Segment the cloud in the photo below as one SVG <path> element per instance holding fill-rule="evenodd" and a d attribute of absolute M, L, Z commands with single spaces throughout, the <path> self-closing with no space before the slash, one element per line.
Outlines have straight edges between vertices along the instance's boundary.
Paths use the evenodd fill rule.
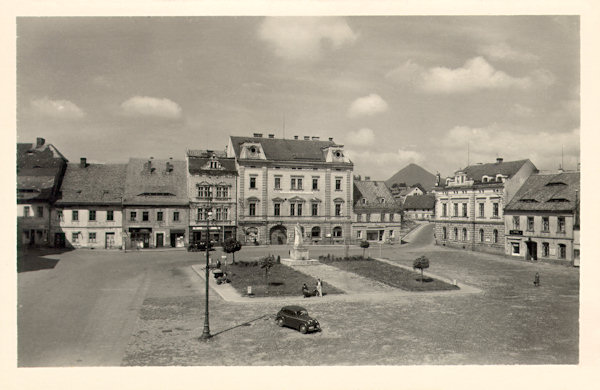
<path fill-rule="evenodd" d="M 545 86 L 554 82 L 554 76 L 546 70 L 541 69 L 533 72 L 531 76 L 521 77 L 513 77 L 502 71 L 497 70 L 482 57 L 476 57 L 466 61 L 462 67 L 453 69 L 444 67 L 436 67 L 426 68 L 409 61 L 387 73 L 386 77 L 399 83 L 410 84 L 421 92 L 440 94 L 465 93 L 481 90 L 506 89 L 511 88 L 526 89 L 530 88 L 536 83 Z"/>
<path fill-rule="evenodd" d="M 269 44 L 277 56 L 290 60 L 315 60 L 320 56 L 324 43 L 328 42 L 332 49 L 338 49 L 343 46 L 355 42 L 357 36 L 348 25 L 345 19 L 338 17 L 266 17 L 259 28 L 258 36 Z"/>
<path fill-rule="evenodd" d="M 352 131 L 347 134 L 346 138 L 348 144 L 353 145 L 365 146 L 372 145 L 375 140 L 375 135 L 374 131 L 368 128 L 363 128 L 356 131 Z"/>
<path fill-rule="evenodd" d="M 513 116 L 522 117 L 529 117 L 533 116 L 533 109 L 529 107 L 516 103 L 509 109 L 509 114 Z"/>
<path fill-rule="evenodd" d="M 142 96 L 134 96 L 122 103 L 121 108 L 124 114 L 130 116 L 145 116 L 169 119 L 176 119 L 181 117 L 182 109 L 177 103 L 165 98 L 158 98 Z"/>
<path fill-rule="evenodd" d="M 61 119 L 78 119 L 84 117 L 85 115 L 84 111 L 71 101 L 65 100 L 52 100 L 46 97 L 39 99 L 35 99 L 31 101 L 31 106 L 36 112 L 45 116 Z"/>
<path fill-rule="evenodd" d="M 479 52 L 489 58 L 493 60 L 497 60 L 511 62 L 527 63 L 531 63 L 537 61 L 539 57 L 531 53 L 524 52 L 513 49 L 508 44 L 504 43 L 499 43 L 497 44 L 487 45 L 479 47 Z"/>
<path fill-rule="evenodd" d="M 370 95 L 356 99 L 350 106 L 348 110 L 348 117 L 371 116 L 385 111 L 388 109 L 388 105 L 379 95 L 375 94 L 370 94 Z"/>
<path fill-rule="evenodd" d="M 421 164 L 425 161 L 425 156 L 420 152 L 408 149 L 401 148 L 394 152 L 387 152 L 364 150 L 357 150 L 349 149 L 346 151 L 349 157 L 355 165 L 355 173 L 371 176 L 375 180 L 386 180 L 396 172 L 410 163 Z"/>
<path fill-rule="evenodd" d="M 565 169 L 575 169 L 580 156 L 580 129 L 575 129 L 558 133 L 550 133 L 542 131 L 535 132 L 494 124 L 486 127 L 476 128 L 465 126 L 457 126 L 449 130 L 445 136 L 437 142 L 443 148 L 438 151 L 440 155 L 448 156 L 447 161 L 438 163 L 446 165 L 449 169 L 456 170 L 466 165 L 467 155 L 467 142 L 469 146 L 469 159 L 471 164 L 479 162 L 485 163 L 495 161 L 495 157 L 503 157 L 505 161 L 525 159 L 529 159 L 540 169 L 557 169 L 561 161 L 561 154 L 564 149 L 564 155 Z"/>

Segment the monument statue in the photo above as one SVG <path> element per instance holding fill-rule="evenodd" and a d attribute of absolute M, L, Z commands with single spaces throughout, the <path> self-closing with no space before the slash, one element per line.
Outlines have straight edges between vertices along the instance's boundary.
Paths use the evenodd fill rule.
<path fill-rule="evenodd" d="M 295 237 L 294 238 L 294 244 L 293 248 L 296 249 L 302 247 L 303 242 L 302 231 L 300 226 L 299 223 L 297 223 L 294 228 Z"/>

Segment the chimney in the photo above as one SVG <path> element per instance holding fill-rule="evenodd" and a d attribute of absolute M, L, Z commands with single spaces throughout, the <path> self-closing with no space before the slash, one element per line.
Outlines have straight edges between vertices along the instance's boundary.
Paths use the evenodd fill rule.
<path fill-rule="evenodd" d="M 270 139 L 274 139 L 275 138 L 274 134 L 268 134 L 268 138 Z"/>
<path fill-rule="evenodd" d="M 304 136 L 304 140 L 310 140 L 310 136 Z"/>
<path fill-rule="evenodd" d="M 262 138 L 263 134 L 261 133 L 255 133 L 254 132 L 253 137 L 259 138 Z"/>
<path fill-rule="evenodd" d="M 298 136 L 296 135 L 294 135 L 294 139 L 297 140 L 298 140 Z"/>
<path fill-rule="evenodd" d="M 333 137 L 329 137 L 329 141 L 333 141 Z"/>
<path fill-rule="evenodd" d="M 38 148 L 44 145 L 45 143 L 45 139 L 40 137 L 36 138 L 36 148 Z"/>
<path fill-rule="evenodd" d="M 318 140 L 321 138 L 318 136 L 314 136 L 313 135 L 312 140 Z"/>
<path fill-rule="evenodd" d="M 85 157 L 81 157 L 80 160 L 80 167 L 82 168 L 86 168 L 87 166 L 87 159 Z"/>
<path fill-rule="evenodd" d="M 502 163 L 503 162 L 503 158 L 499 157 L 496 159 L 498 164 Z"/>

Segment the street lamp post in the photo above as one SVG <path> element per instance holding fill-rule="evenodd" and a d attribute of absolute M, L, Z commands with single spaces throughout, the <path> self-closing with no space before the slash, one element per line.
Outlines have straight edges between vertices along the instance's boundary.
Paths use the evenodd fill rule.
<path fill-rule="evenodd" d="M 209 324 L 209 260 L 210 238 L 209 232 L 210 224 L 210 219 L 212 216 L 212 211 L 208 211 L 207 215 L 206 234 L 206 256 L 205 279 L 205 316 L 203 332 L 201 336 L 200 335 L 200 340 L 207 340 L 212 337 L 210 333 Z"/>

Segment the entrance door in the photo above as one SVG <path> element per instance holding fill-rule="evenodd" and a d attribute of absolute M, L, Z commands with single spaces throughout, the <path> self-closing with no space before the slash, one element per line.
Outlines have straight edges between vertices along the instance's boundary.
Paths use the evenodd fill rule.
<path fill-rule="evenodd" d="M 287 243 L 287 232 L 286 228 L 280 225 L 279 225 L 272 228 L 270 234 L 270 240 L 272 245 L 282 245 Z"/>
<path fill-rule="evenodd" d="M 536 260 L 537 260 L 537 243 L 532 241 L 528 241 L 527 244 L 527 260 L 531 259 Z"/>
<path fill-rule="evenodd" d="M 156 236 L 156 247 L 163 247 L 164 245 L 164 234 L 162 233 L 157 233 Z"/>
<path fill-rule="evenodd" d="M 114 247 L 115 245 L 115 233 L 113 232 L 109 232 L 111 233 L 106 233 L 105 238 L 105 247 L 106 249 L 110 249 Z"/>
<path fill-rule="evenodd" d="M 64 248 L 66 243 L 65 234 L 66 233 L 55 233 L 55 239 L 54 246 L 58 248 Z"/>

